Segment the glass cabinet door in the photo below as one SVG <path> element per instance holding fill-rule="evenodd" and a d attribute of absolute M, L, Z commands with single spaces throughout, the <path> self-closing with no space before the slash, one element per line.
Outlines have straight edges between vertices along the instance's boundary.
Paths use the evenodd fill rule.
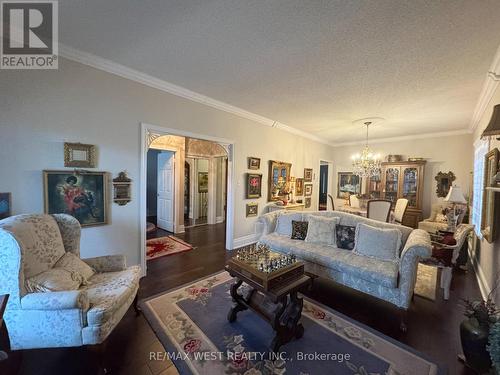
<path fill-rule="evenodd" d="M 380 173 L 379 175 L 371 177 L 370 178 L 368 182 L 368 195 L 369 199 L 380 199 L 381 197 L 381 178 Z"/>
<path fill-rule="evenodd" d="M 418 185 L 418 168 L 414 167 L 407 167 L 403 169 L 403 177 L 402 198 L 408 199 L 408 206 L 413 207 L 417 207 L 418 205 L 417 199 Z"/>
<path fill-rule="evenodd" d="M 398 166 L 394 168 L 387 168 L 385 172 L 385 199 L 395 202 L 398 198 L 399 181 L 400 175 L 399 177 L 400 170 Z"/>

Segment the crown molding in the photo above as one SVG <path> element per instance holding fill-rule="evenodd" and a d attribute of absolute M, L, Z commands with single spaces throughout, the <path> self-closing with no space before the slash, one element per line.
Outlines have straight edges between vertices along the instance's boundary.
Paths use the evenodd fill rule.
<path fill-rule="evenodd" d="M 136 82 L 198 103 L 230 113 L 239 117 L 247 119 L 269 127 L 273 127 L 326 145 L 333 146 L 330 142 L 304 131 L 289 126 L 276 121 L 229 104 L 195 92 L 174 84 L 154 77 L 104 58 L 85 52 L 76 49 L 63 44 L 59 42 L 59 55 L 65 58 Z"/>
<path fill-rule="evenodd" d="M 493 61 L 487 74 L 477 103 L 475 108 L 473 114 L 469 127 L 470 131 L 474 131 L 478 125 L 500 82 L 500 46 L 499 46 L 495 55 Z"/>
<path fill-rule="evenodd" d="M 374 139 L 370 139 L 368 144 L 388 143 L 419 139 L 435 138 L 455 136 L 469 134 L 473 132 L 469 129 L 462 129 L 456 130 L 443 132 L 425 133 L 421 134 L 404 136 L 382 138 Z M 356 145 L 363 145 L 367 142 L 363 140 L 358 141 L 337 143 L 332 144 L 333 147 L 340 147 Z"/>

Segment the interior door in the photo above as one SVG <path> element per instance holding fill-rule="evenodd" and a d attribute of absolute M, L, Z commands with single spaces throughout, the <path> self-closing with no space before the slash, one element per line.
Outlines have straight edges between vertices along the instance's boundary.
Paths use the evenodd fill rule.
<path fill-rule="evenodd" d="M 174 232 L 174 160 L 175 152 L 163 152 L 158 155 L 158 171 L 157 194 L 157 226 L 162 229 L 172 232 Z"/>

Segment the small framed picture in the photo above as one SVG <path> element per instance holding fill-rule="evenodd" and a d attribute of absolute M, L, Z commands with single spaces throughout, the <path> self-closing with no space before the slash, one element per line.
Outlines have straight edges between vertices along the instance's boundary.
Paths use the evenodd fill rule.
<path fill-rule="evenodd" d="M 260 174 L 251 173 L 247 173 L 246 190 L 246 198 L 249 199 L 261 198 L 262 182 L 262 175 Z"/>
<path fill-rule="evenodd" d="M 311 196 L 312 194 L 313 189 L 313 185 L 311 184 L 305 184 L 304 195 L 307 196 Z"/>
<path fill-rule="evenodd" d="M 259 170 L 260 168 L 260 163 L 261 159 L 260 158 L 252 157 L 248 157 L 248 169 L 253 170 Z"/>
<path fill-rule="evenodd" d="M 304 181 L 307 182 L 312 182 L 313 174 L 313 169 L 311 168 L 305 168 L 304 171 Z"/>
<path fill-rule="evenodd" d="M 8 217 L 11 216 L 11 194 L 12 193 L 9 192 L 5 193 L 0 193 L 0 220 Z"/>
<path fill-rule="evenodd" d="M 64 142 L 64 166 L 67 167 L 92 168 L 96 167 L 95 158 L 95 146 L 93 145 L 77 143 L 70 143 Z"/>
<path fill-rule="evenodd" d="M 208 172 L 198 172 L 198 193 L 208 193 Z"/>
<path fill-rule="evenodd" d="M 247 204 L 246 205 L 246 217 L 253 217 L 258 216 L 258 204 L 256 203 L 249 203 Z"/>
<path fill-rule="evenodd" d="M 302 178 L 296 178 L 295 183 L 295 195 L 298 196 L 302 196 L 304 193 L 304 179 Z"/>
<path fill-rule="evenodd" d="M 311 206 L 311 199 L 310 197 L 306 197 L 304 200 L 305 204 L 305 208 L 310 208 Z"/>

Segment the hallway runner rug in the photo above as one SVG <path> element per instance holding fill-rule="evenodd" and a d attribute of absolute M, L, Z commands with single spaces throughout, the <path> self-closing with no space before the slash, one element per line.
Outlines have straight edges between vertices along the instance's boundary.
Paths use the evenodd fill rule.
<path fill-rule="evenodd" d="M 155 238 L 147 240 L 146 245 L 146 259 L 149 260 L 164 256 L 167 256 L 194 249 L 192 245 L 176 237 L 172 236 L 166 236 L 164 237 Z"/>
<path fill-rule="evenodd" d="M 407 346 L 306 297 L 301 320 L 305 329 L 304 336 L 281 347 L 279 355 L 272 356 L 268 348 L 274 334 L 268 323 L 252 311 L 241 311 L 234 323 L 229 323 L 227 317 L 232 301 L 229 290 L 233 280 L 227 272 L 222 272 L 139 302 L 144 314 L 164 347 L 165 352 L 156 354 L 152 361 L 172 360 L 181 375 L 195 374 L 206 375 L 238 374 L 255 375 L 287 374 L 298 375 L 323 375 L 327 374 L 344 375 L 366 374 L 375 375 L 441 375 L 446 373 L 444 369 L 431 359 Z M 244 284 L 240 289 L 248 291 Z"/>

